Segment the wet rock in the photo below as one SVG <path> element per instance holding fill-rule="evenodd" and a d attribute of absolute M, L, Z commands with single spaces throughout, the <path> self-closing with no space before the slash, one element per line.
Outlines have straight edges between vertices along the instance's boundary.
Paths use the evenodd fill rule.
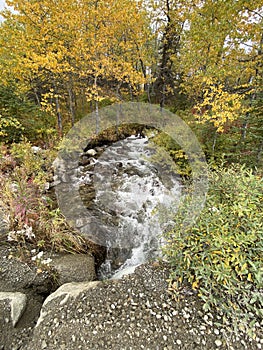
<path fill-rule="evenodd" d="M 82 155 L 81 156 L 78 164 L 81 166 L 85 166 L 84 167 L 88 165 L 91 165 L 96 163 L 96 159 L 92 157 L 98 153 L 94 150 L 88 150 L 93 152 L 91 153 L 93 154 L 86 153 Z"/>
<path fill-rule="evenodd" d="M 5 304 L 9 304 L 10 314 L 12 325 L 15 327 L 17 323 L 23 314 L 24 311 L 26 307 L 27 302 L 27 298 L 25 294 L 18 292 L 12 293 L 14 292 L 0 292 L 0 301 L 4 301 L 4 309 L 7 305 Z M 0 314 L 4 314 L 4 313 L 3 309 L 2 311 L 1 309 Z M 9 320 L 6 317 L 5 321 Z"/>
<path fill-rule="evenodd" d="M 95 268 L 94 257 L 90 254 L 58 254 L 51 257 L 52 261 L 50 264 L 51 267 L 56 270 L 57 274 L 57 282 L 60 286 L 66 283 L 73 282 L 93 281 L 96 277 Z"/>
<path fill-rule="evenodd" d="M 82 156 L 79 162 L 80 167 L 81 166 L 85 166 L 90 164 L 90 161 L 88 156 Z"/>
<path fill-rule="evenodd" d="M 76 227 L 79 228 L 84 226 L 90 224 L 91 220 L 89 217 L 79 217 L 81 218 L 77 218 L 76 221 Z"/>
<path fill-rule="evenodd" d="M 86 154 L 91 156 L 95 156 L 97 153 L 95 149 L 90 149 L 86 151 Z"/>
<path fill-rule="evenodd" d="M 96 147 L 95 149 L 97 153 L 102 154 L 104 152 L 107 147 L 105 144 L 103 147 Z"/>
<path fill-rule="evenodd" d="M 88 208 L 93 206 L 94 205 L 93 201 L 95 198 L 96 192 L 95 194 L 95 189 L 87 186 L 82 186 L 80 189 L 81 200 L 82 199 L 84 205 Z"/>
<path fill-rule="evenodd" d="M 58 173 L 64 173 L 66 170 L 66 163 L 63 159 L 59 158 L 56 158 L 52 165 L 53 169 Z"/>

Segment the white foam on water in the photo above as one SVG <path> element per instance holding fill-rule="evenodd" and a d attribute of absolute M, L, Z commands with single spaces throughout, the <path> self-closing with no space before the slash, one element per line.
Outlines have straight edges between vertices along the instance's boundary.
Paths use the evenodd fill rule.
<path fill-rule="evenodd" d="M 119 278 L 125 274 L 133 272 L 136 267 L 141 264 L 150 259 L 160 255 L 160 246 L 162 242 L 161 234 L 164 229 L 164 225 L 160 219 L 160 207 L 167 209 L 179 201 L 181 194 L 181 187 L 178 175 L 171 171 L 169 175 L 169 182 L 173 185 L 168 187 L 163 182 L 161 178 L 162 172 L 162 166 L 157 169 L 151 160 L 154 151 L 148 144 L 148 139 L 131 136 L 125 140 L 118 142 L 107 148 L 97 161 L 94 172 L 94 186 L 96 190 L 96 197 L 94 202 L 100 210 L 102 221 L 104 216 L 108 218 L 110 213 L 117 219 L 116 232 L 116 236 L 114 244 L 116 248 L 129 250 L 129 256 L 117 270 L 111 271 L 111 261 L 107 258 L 102 268 L 106 277 Z M 111 243 L 111 247 L 107 247 L 109 251 L 112 247 Z"/>

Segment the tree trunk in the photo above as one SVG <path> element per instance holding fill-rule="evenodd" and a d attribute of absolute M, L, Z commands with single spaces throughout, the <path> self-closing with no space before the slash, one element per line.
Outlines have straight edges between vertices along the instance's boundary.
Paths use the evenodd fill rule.
<path fill-rule="evenodd" d="M 62 137 L 63 131 L 62 120 L 62 116 L 60 106 L 59 98 L 57 94 L 55 96 L 56 111 L 57 117 L 58 132 L 60 137 Z"/>
<path fill-rule="evenodd" d="M 72 86 L 69 85 L 68 88 L 69 105 L 69 110 L 71 118 L 71 126 L 73 127 L 75 123 L 75 113 L 74 100 L 75 100 L 73 91 Z"/>
<path fill-rule="evenodd" d="M 96 99 L 95 102 L 95 109 L 96 125 L 96 134 L 97 136 L 100 130 L 100 126 L 99 113 L 98 101 Z"/>
<path fill-rule="evenodd" d="M 172 56 L 179 52 L 179 48 L 180 44 L 181 36 L 180 34 L 183 28 L 184 24 L 178 22 L 173 23 L 171 16 L 172 11 L 171 6 L 170 0 L 167 0 L 166 3 L 166 12 L 165 10 L 167 24 L 162 37 L 161 44 L 161 56 L 159 66 L 156 73 L 156 79 L 153 85 L 155 98 L 157 103 L 159 103 L 161 108 L 163 108 L 168 94 L 172 94 L 175 89 L 176 81 L 176 72 L 173 71 L 173 65 Z"/>
<path fill-rule="evenodd" d="M 40 99 L 38 95 L 37 90 L 38 89 L 34 88 L 34 93 L 36 100 L 38 106 L 41 106 Z"/>
<path fill-rule="evenodd" d="M 57 120 L 58 133 L 61 138 L 63 133 L 62 116 L 61 111 L 59 98 L 57 88 L 55 82 L 53 82 L 54 95 L 55 101 L 56 110 Z"/>

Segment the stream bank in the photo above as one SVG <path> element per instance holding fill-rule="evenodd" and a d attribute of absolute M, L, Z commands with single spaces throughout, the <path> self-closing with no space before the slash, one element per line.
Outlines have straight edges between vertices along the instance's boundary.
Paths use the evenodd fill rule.
<path fill-rule="evenodd" d="M 258 336 L 254 341 L 241 332 L 235 334 L 230 323 L 227 328 L 220 325 L 222 321 L 222 315 L 203 311 L 199 298 L 187 287 L 181 290 L 179 300 L 174 300 L 168 290 L 167 280 L 169 275 L 169 267 L 163 263 L 157 262 L 144 264 L 135 269 L 134 273 L 118 280 L 77 282 L 64 284 L 48 296 L 43 294 L 37 305 L 37 317 L 30 319 L 30 313 L 25 313 L 14 328 L 10 316 L 10 305 L 7 300 L 0 302 L 0 350 L 32 350 L 36 349 L 45 350 L 91 350 L 95 349 L 134 350 L 144 349 L 169 350 L 179 349 L 192 350 L 227 350 L 257 350 L 263 347 L 263 337 L 258 328 Z M 24 265 L 10 258 L 11 263 L 6 267 L 5 276 L 10 278 L 10 283 L 19 290 L 19 280 L 27 278 Z M 39 290 L 47 288 L 47 279 L 39 273 L 37 283 Z M 33 311 L 32 299 L 28 298 L 28 303 L 29 310 Z"/>
<path fill-rule="evenodd" d="M 208 313 L 203 311 L 200 301 L 196 294 L 187 287 L 180 291 L 180 297 L 177 301 L 172 298 L 168 291 L 167 279 L 169 275 L 169 267 L 162 263 L 154 262 L 143 264 L 135 269 L 134 273 L 119 280 L 95 281 L 84 276 L 82 280 L 73 282 L 74 278 L 61 281 L 60 285 L 53 286 L 53 277 L 45 271 L 18 261 L 14 254 L 4 253 L 1 269 L 2 286 L 5 293 L 13 293 L 12 297 L 18 298 L 10 301 L 11 295 L 2 296 L 0 301 L 1 315 L 0 335 L 2 350 L 63 349 L 67 350 L 74 349 L 177 349 L 250 349 L 254 350 L 262 348 L 263 344 L 262 336 L 259 324 L 257 339 L 249 339 L 242 331 L 235 334 L 230 321 L 227 327 L 221 325 L 223 316 L 219 313 Z M 15 323 L 12 315 L 12 310 L 16 305 L 21 317 Z M 87 162 L 94 156 L 92 149 L 87 149 Z M 77 268 L 78 273 L 83 269 Z M 73 172 L 72 176 L 76 179 Z"/>

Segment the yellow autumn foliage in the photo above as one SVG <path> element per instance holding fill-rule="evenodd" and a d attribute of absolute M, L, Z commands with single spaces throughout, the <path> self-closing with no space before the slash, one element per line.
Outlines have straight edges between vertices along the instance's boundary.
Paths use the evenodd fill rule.
<path fill-rule="evenodd" d="M 0 66 L 1 72 L 0 83 L 5 84 L 12 84 L 12 80 L 21 85 L 22 91 L 37 91 L 41 85 L 39 100 L 46 110 L 53 110 L 62 119 L 61 110 L 66 111 L 69 97 L 72 110 L 74 96 L 85 95 L 84 91 L 97 90 L 86 95 L 88 100 L 94 98 L 96 102 L 109 97 L 116 99 L 116 90 L 126 85 L 133 91 L 140 90 L 142 86 L 148 79 L 144 66 L 148 66 L 151 56 L 147 44 L 151 39 L 151 33 L 146 13 L 140 1 L 134 0 L 117 1 L 113 0 L 89 2 L 82 0 L 44 0 L 40 1 L 8 0 L 7 4 L 15 10 L 3 12 L 5 20 L 0 27 Z"/>
<path fill-rule="evenodd" d="M 235 93 L 231 93 L 225 90 L 223 84 L 214 84 L 210 81 L 206 88 L 204 90 L 203 98 L 202 102 L 196 105 L 196 110 L 199 111 L 198 120 L 202 123 L 209 121 L 215 126 L 218 132 L 224 132 L 224 126 L 227 122 L 231 122 L 239 118 L 242 112 L 243 107 L 242 105 L 243 97 L 239 94 Z"/>

